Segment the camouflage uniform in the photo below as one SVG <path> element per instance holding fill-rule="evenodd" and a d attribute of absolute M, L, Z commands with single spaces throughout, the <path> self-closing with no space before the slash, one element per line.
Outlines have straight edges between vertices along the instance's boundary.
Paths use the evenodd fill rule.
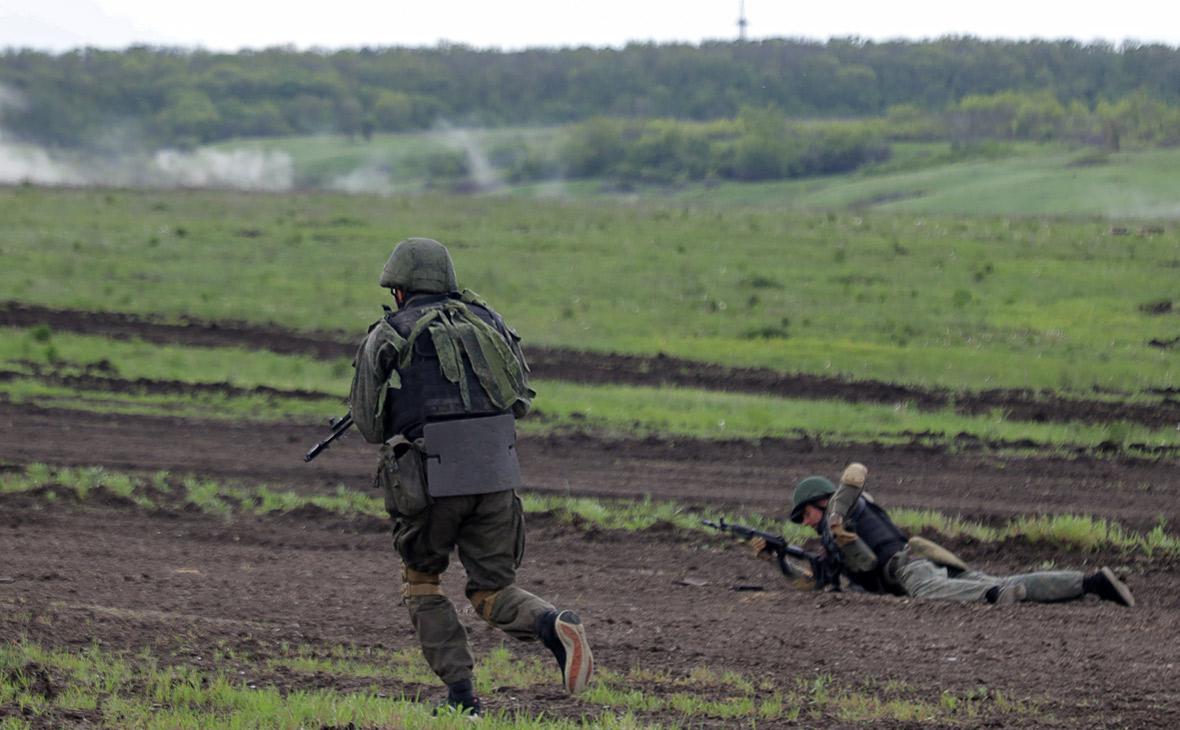
<path fill-rule="evenodd" d="M 527 384 L 528 367 L 519 346 L 519 338 L 486 303 L 469 291 L 458 292 L 450 258 L 440 243 L 427 239 L 410 239 L 396 248 L 380 283 L 405 295 L 397 311 L 389 311 L 371 326 L 356 355 L 350 399 L 355 424 L 368 442 L 383 443 L 377 477 L 393 522 L 393 544 L 403 563 L 403 598 L 431 669 L 449 686 L 471 686 L 473 655 L 454 606 L 439 586 L 454 548 L 467 573 L 466 595 L 482 619 L 520 640 L 544 639 L 538 618 L 555 613 L 553 605 L 513 584 L 525 546 L 524 514 L 515 490 L 519 477 L 511 419 L 528 413 L 534 393 Z M 458 494 L 438 495 L 427 449 L 431 424 L 482 424 L 508 418 L 507 435 L 498 431 L 510 454 L 499 460 L 518 471 L 489 485 L 479 484 L 484 463 L 468 463 Z M 458 443 L 458 460 L 487 444 Z M 390 272 L 399 256 L 401 278 Z"/>
<path fill-rule="evenodd" d="M 846 469 L 838 488 L 822 477 L 808 477 L 797 486 L 791 518 L 802 523 L 804 506 L 828 499 L 821 522 L 817 527 L 827 552 L 838 556 L 845 573 L 851 582 L 868 591 L 931 599 L 970 602 L 1012 603 L 1020 601 L 1049 602 L 1072 600 L 1089 593 L 1127 605 L 1135 604 L 1129 590 L 1106 567 L 1089 577 L 1076 570 L 1046 571 L 1000 577 L 973 570 L 953 553 L 923 538 L 907 538 L 863 489 L 867 471 L 861 464 L 852 464 Z"/>

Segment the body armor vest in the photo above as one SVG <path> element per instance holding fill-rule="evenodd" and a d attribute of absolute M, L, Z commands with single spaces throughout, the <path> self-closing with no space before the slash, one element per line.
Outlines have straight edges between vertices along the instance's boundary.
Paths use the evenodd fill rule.
<path fill-rule="evenodd" d="M 421 437 L 425 423 L 461 418 L 473 418 L 501 414 L 509 411 L 499 410 L 489 399 L 471 366 L 463 367 L 470 399 L 470 409 L 464 406 L 458 383 L 448 381 L 442 371 L 435 345 L 431 336 L 424 333 L 415 340 L 409 365 L 398 370 L 401 380 L 401 387 L 388 389 L 385 411 L 389 433 L 400 434 L 411 440 Z M 416 322 L 434 306 L 448 300 L 449 295 L 415 296 L 404 308 L 386 315 L 386 321 L 403 337 L 408 338 Z M 467 304 L 469 311 L 502 333 L 504 328 L 497 315 L 481 305 Z"/>
<path fill-rule="evenodd" d="M 884 571 L 886 565 L 893 556 L 907 546 L 908 539 L 894 524 L 885 511 L 862 496 L 857 501 L 844 520 L 847 528 L 855 533 L 876 555 L 876 562 L 871 570 L 856 573 L 850 572 L 845 573 L 851 581 L 868 591 L 876 593 L 889 592 L 900 594 L 900 589 L 885 580 Z M 822 537 L 824 546 L 829 555 L 838 555 L 840 550 L 826 525 L 826 519 Z"/>

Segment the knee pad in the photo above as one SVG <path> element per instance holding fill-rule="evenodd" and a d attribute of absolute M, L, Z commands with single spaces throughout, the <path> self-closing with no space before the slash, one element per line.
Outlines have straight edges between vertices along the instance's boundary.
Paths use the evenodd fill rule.
<path fill-rule="evenodd" d="M 428 596 L 444 596 L 441 587 L 441 574 L 435 574 L 420 572 L 408 567 L 403 567 L 403 582 L 402 593 L 403 599 Z"/>
<path fill-rule="evenodd" d="M 494 591 L 474 591 L 468 598 L 477 613 L 486 621 L 491 623 L 496 600 L 502 589 Z"/>

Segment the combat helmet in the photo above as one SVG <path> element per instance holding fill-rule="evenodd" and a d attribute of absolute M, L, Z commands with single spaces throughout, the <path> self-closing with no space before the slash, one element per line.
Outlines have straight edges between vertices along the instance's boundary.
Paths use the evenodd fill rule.
<path fill-rule="evenodd" d="M 831 481 L 821 476 L 811 476 L 802 480 L 796 485 L 793 495 L 793 504 L 789 519 L 796 523 L 802 523 L 804 508 L 808 505 L 825 498 L 829 497 L 835 493 L 836 487 Z"/>
<path fill-rule="evenodd" d="M 452 260 L 446 247 L 434 239 L 414 237 L 399 242 L 386 263 L 379 281 L 380 286 L 391 289 L 399 288 L 408 292 L 447 293 L 458 291 L 458 284 Z"/>

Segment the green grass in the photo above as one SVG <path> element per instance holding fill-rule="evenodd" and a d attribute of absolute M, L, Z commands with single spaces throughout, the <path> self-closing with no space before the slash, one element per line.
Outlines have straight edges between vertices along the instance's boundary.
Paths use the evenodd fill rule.
<path fill-rule="evenodd" d="M 104 390 L 89 391 L 43 384 L 34 381 L 21 379 L 4 383 L 0 388 L 12 403 L 31 403 L 42 407 L 110 413 L 145 415 L 162 415 L 219 420 L 234 419 L 269 421 L 296 416 L 309 420 L 345 409 L 339 399 L 327 398 L 317 401 L 284 398 L 267 395 L 233 397 L 218 393 L 200 393 L 179 398 L 175 395 L 131 394 L 113 394 Z"/>
<path fill-rule="evenodd" d="M 536 409 L 544 416 L 555 418 L 558 424 L 575 424 L 607 432 L 676 435 L 709 438 L 812 437 L 829 444 L 873 441 L 901 443 L 917 439 L 954 448 L 954 438 L 962 432 L 990 442 L 1030 440 L 1050 449 L 1093 446 L 1113 442 L 1119 445 L 1172 446 L 1180 444 L 1180 431 L 1173 428 L 1152 429 L 1124 422 L 1093 425 L 1074 422 L 1040 423 L 1008 420 L 1002 410 L 980 416 L 962 416 L 950 409 L 922 410 L 907 404 L 870 404 L 828 400 L 792 399 L 667 387 L 655 388 L 632 386 L 590 386 L 544 381 L 537 383 Z M 534 422 L 526 420 L 521 423 L 522 432 L 542 432 L 553 427 L 553 421 Z"/>
<path fill-rule="evenodd" d="M 262 420 L 320 420 L 343 411 L 351 372 L 347 359 L 327 360 L 232 348 L 189 348 L 51 332 L 42 326 L 30 329 L 0 328 L 0 367 L 16 376 L 0 381 L 0 390 L 12 402 L 109 412 Z M 840 401 L 793 399 L 668 387 L 592 386 L 544 380 L 533 382 L 538 394 L 535 417 L 521 422 L 521 432 L 537 434 L 572 428 L 629 436 L 658 434 L 699 438 L 793 438 L 805 436 L 828 443 L 909 442 L 919 433 L 925 442 L 955 448 L 955 437 L 963 432 L 990 443 L 1032 441 L 1051 451 L 1113 443 L 1126 449 L 1180 445 L 1180 431 L 1171 428 L 1151 429 L 1133 424 L 1038 423 L 1008 420 L 1002 411 L 980 416 L 962 416 L 950 409 L 922 410 L 907 404 L 857 404 Z M 38 370 L 62 377 L 91 374 L 127 381 L 154 380 L 225 384 L 244 389 L 247 394 L 201 391 L 155 394 L 136 386 L 128 393 L 56 385 L 36 378 Z M 311 398 L 247 392 L 259 386 L 340 395 Z"/>
<path fill-rule="evenodd" d="M 923 215 L 1093 217 L 1112 219 L 1175 219 L 1180 213 L 1176 200 L 1180 195 L 1180 149 L 1139 151 L 1095 155 L 1091 148 L 1070 149 L 1054 145 L 1013 144 L 1000 148 L 1000 155 L 978 156 L 955 154 L 946 143 L 915 145 L 894 145 L 896 159 L 878 168 L 847 175 L 801 180 L 751 184 L 725 183 L 709 189 L 694 188 L 666 195 L 664 199 L 714 207 L 731 206 L 775 207 L 794 211 L 854 209 Z"/>
<path fill-rule="evenodd" d="M 275 389 L 313 391 L 329 388 L 338 393 L 343 385 L 345 395 L 353 371 L 347 356 L 330 360 L 276 354 L 263 349 L 249 349 L 230 347 L 187 347 L 53 331 L 46 325 L 29 328 L 0 327 L 0 363 L 6 369 L 16 372 L 31 372 L 31 366 L 48 367 L 64 375 L 92 374 L 97 376 L 133 380 L 139 379 L 176 380 L 183 382 L 215 382 L 246 388 L 265 386 Z"/>
<path fill-rule="evenodd" d="M 531 343 L 650 354 L 660 352 L 706 361 L 964 389 L 1021 386 L 1087 394 L 1093 386 L 1127 392 L 1174 385 L 1179 374 L 1176 352 L 1146 346 L 1147 341 L 1177 336 L 1175 316 L 1149 316 L 1139 306 L 1175 297 L 1173 282 L 1180 259 L 1180 235 L 1174 226 L 1161 235 L 1111 236 L 1104 220 L 968 217 L 897 213 L 831 213 L 523 200 L 512 198 L 423 196 L 382 198 L 327 195 L 255 195 L 202 192 L 124 192 L 12 188 L 1 190 L 0 291 L 19 301 L 52 306 L 277 323 L 287 327 L 361 333 L 388 297 L 374 282 L 393 242 L 408 235 L 433 235 L 451 245 L 461 282 L 487 296 Z"/>
<path fill-rule="evenodd" d="M 1180 215 L 1180 174 L 1180 150 L 1160 149 L 1106 153 L 1087 147 L 1021 142 L 995 142 L 956 151 L 947 143 L 893 143 L 891 160 L 849 174 L 762 183 L 714 182 L 663 189 L 655 187 L 619 194 L 599 180 L 549 181 L 507 186 L 498 192 L 518 196 L 558 196 L 570 200 L 630 200 L 636 198 L 721 209 L 737 206 L 800 211 L 861 209 L 938 215 L 1061 216 L 1103 217 L 1112 219 L 1175 218 Z M 368 142 L 329 135 L 225 142 L 213 148 L 287 153 L 291 157 L 298 183 L 307 186 L 342 186 L 355 171 L 354 184 L 368 179 L 371 190 L 389 192 L 421 191 L 431 175 L 422 166 L 424 155 L 449 151 L 488 156 L 505 143 L 522 140 L 537 148 L 552 148 L 565 133 L 560 127 L 418 132 L 376 135 Z"/>
<path fill-rule="evenodd" d="M 40 492 L 46 500 L 56 500 L 56 486 L 83 503 L 100 489 L 126 498 L 147 509 L 191 506 L 206 514 L 226 518 L 239 514 L 265 515 L 282 514 L 310 506 L 345 517 L 386 517 L 382 497 L 374 491 L 359 491 L 339 485 L 331 494 L 297 494 L 279 485 L 228 484 L 192 475 L 173 475 L 166 472 L 144 475 L 116 472 L 97 467 L 52 467 L 42 464 L 34 464 L 0 473 L 0 495 Z M 1109 519 L 1088 515 L 1039 515 L 1018 517 L 998 526 L 969 521 L 955 515 L 926 510 L 889 509 L 890 517 L 907 532 L 995 543 L 1013 540 L 1084 552 L 1107 550 L 1148 557 L 1180 557 L 1180 538 L 1162 521 L 1147 532 L 1137 532 Z M 715 536 L 720 535 L 701 521 L 721 519 L 784 536 L 794 544 L 814 538 L 814 531 L 781 518 L 747 511 L 729 512 L 661 500 L 607 500 L 566 496 L 525 493 L 522 499 L 527 514 L 548 513 L 564 523 L 609 530 L 640 531 L 669 525 L 680 530 Z M 788 489 L 783 487 L 783 514 L 789 507 Z"/>
<path fill-rule="evenodd" d="M 396 651 L 333 647 L 326 658 L 307 646 L 257 663 L 251 657 L 220 655 L 217 664 L 230 664 L 240 672 L 206 670 L 182 664 L 163 664 L 146 649 L 135 655 L 106 651 L 95 645 L 77 652 L 48 648 L 24 639 L 0 645 L 0 709 L 9 707 L 30 722 L 53 724 L 63 711 L 87 711 L 91 722 L 122 728 L 294 728 L 347 725 L 408 728 L 469 726 L 462 718 L 431 718 L 429 704 L 407 696 L 387 697 L 377 687 L 392 684 L 436 686 L 417 649 Z M 683 674 L 636 668 L 623 672 L 601 666 L 591 687 L 577 699 L 584 709 L 579 720 L 492 711 L 483 718 L 482 728 L 651 728 L 720 721 L 747 723 L 837 720 L 868 725 L 885 721 L 925 721 L 957 724 L 999 717 L 1013 718 L 1034 712 L 1036 705 L 981 688 L 961 695 L 943 691 L 936 701 L 921 699 L 916 691 L 900 683 L 862 688 L 839 686 L 827 674 L 809 678 L 774 678 L 696 667 Z M 554 682 L 554 667 L 535 658 L 519 659 L 504 648 L 491 651 L 476 667 L 477 689 L 486 696 L 498 688 L 524 689 Z M 264 680 L 250 681 L 276 668 L 320 676 L 375 680 L 367 689 L 347 693 L 329 689 L 281 690 Z M 38 693 L 38 677 L 48 677 L 56 695 Z M 11 716 L 5 727 L 27 727 Z"/>

